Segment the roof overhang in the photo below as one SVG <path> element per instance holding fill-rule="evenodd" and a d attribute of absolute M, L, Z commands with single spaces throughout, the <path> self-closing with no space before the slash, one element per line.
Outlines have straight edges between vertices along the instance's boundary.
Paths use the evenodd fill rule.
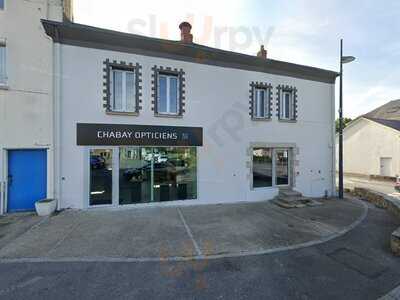
<path fill-rule="evenodd" d="M 104 29 L 85 25 L 67 22 L 63 23 L 54 21 L 42 20 L 46 34 L 52 38 L 55 43 L 98 49 L 130 53 L 148 56 L 159 57 L 196 63 L 260 72 L 291 77 L 320 82 L 334 84 L 336 78 L 339 74 L 333 71 L 270 59 L 263 59 L 259 57 L 213 48 L 208 47 L 196 44 L 184 44 L 178 41 L 174 41 L 154 38 Z"/>

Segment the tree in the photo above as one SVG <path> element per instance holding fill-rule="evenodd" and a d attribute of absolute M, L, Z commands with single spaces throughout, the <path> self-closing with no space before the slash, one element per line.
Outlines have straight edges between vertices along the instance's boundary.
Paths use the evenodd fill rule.
<path fill-rule="evenodd" d="M 353 120 L 350 118 L 345 118 L 347 117 L 343 118 L 343 129 L 347 127 L 346 126 Z M 339 131 L 339 119 L 336 119 L 335 122 L 336 133 L 340 132 Z"/>

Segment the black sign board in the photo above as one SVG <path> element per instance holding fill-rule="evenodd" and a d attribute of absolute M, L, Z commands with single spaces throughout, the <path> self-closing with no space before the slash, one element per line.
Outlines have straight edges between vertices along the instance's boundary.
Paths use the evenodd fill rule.
<path fill-rule="evenodd" d="M 99 124 L 77 123 L 77 145 L 88 146 L 127 146 L 131 145 L 144 146 L 203 146 L 203 129 L 200 127 L 187 127 L 165 126 L 143 125 L 104 124 Z"/>

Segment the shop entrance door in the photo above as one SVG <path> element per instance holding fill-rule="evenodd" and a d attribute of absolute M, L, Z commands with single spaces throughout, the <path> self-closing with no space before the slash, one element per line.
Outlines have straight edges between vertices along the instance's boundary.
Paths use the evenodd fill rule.
<path fill-rule="evenodd" d="M 120 155 L 119 160 L 119 205 L 153 202 L 158 202 L 193 199 L 197 199 L 197 159 L 195 147 L 121 147 L 119 151 Z"/>
<path fill-rule="evenodd" d="M 291 168 L 290 163 L 290 150 L 288 149 L 275 149 L 275 181 L 277 186 L 283 186 L 281 187 L 290 186 L 290 185 L 291 180 L 290 175 L 291 174 L 290 169 Z"/>

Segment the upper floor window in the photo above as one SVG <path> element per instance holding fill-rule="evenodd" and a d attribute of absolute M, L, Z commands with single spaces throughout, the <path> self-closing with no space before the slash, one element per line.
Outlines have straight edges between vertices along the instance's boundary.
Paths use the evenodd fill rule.
<path fill-rule="evenodd" d="M 156 116 L 172 116 L 181 117 L 185 111 L 185 72 L 182 70 L 154 66 L 152 69 L 153 70 L 152 79 L 152 86 L 153 94 L 152 109 Z"/>
<path fill-rule="evenodd" d="M 178 99 L 178 88 L 179 90 L 178 75 L 171 75 L 159 73 L 158 84 L 159 89 L 158 94 L 158 114 L 178 114 L 178 108 L 179 110 L 178 104 L 179 100 Z"/>
<path fill-rule="evenodd" d="M 6 67 L 6 48 L 5 44 L 1 44 L 0 42 L 0 84 L 6 84 L 7 80 Z"/>
<path fill-rule="evenodd" d="M 253 82 L 250 84 L 251 88 L 250 111 L 251 115 L 253 119 L 270 119 L 271 115 L 271 92 L 272 86 L 267 84 L 259 83 L 255 83 Z"/>
<path fill-rule="evenodd" d="M 265 118 L 267 115 L 268 111 L 268 107 L 266 99 L 267 97 L 267 90 L 263 88 L 256 88 L 255 90 L 254 109 L 254 117 L 259 118 Z"/>
<path fill-rule="evenodd" d="M 116 61 L 112 62 L 107 59 L 104 63 L 105 66 L 104 71 L 104 79 L 106 80 L 103 85 L 107 88 L 104 91 L 104 106 L 109 113 L 138 113 L 140 109 L 141 83 L 141 67 L 139 64 L 133 65 L 132 63 L 128 64 L 124 62 L 117 63 Z"/>
<path fill-rule="evenodd" d="M 279 98 L 278 102 L 279 108 L 279 119 L 282 120 L 289 120 L 293 121 L 296 120 L 297 116 L 297 107 L 296 94 L 297 90 L 295 88 L 291 87 L 282 87 L 282 86 L 277 89 L 281 92 L 277 94 L 281 96 L 279 96 Z"/>
<path fill-rule="evenodd" d="M 116 68 L 112 68 L 110 76 L 110 102 L 112 111 L 121 112 L 135 112 L 135 75 L 133 70 L 125 70 Z"/>
<path fill-rule="evenodd" d="M 0 0 L 0 10 L 4 10 L 5 4 L 5 0 Z"/>

